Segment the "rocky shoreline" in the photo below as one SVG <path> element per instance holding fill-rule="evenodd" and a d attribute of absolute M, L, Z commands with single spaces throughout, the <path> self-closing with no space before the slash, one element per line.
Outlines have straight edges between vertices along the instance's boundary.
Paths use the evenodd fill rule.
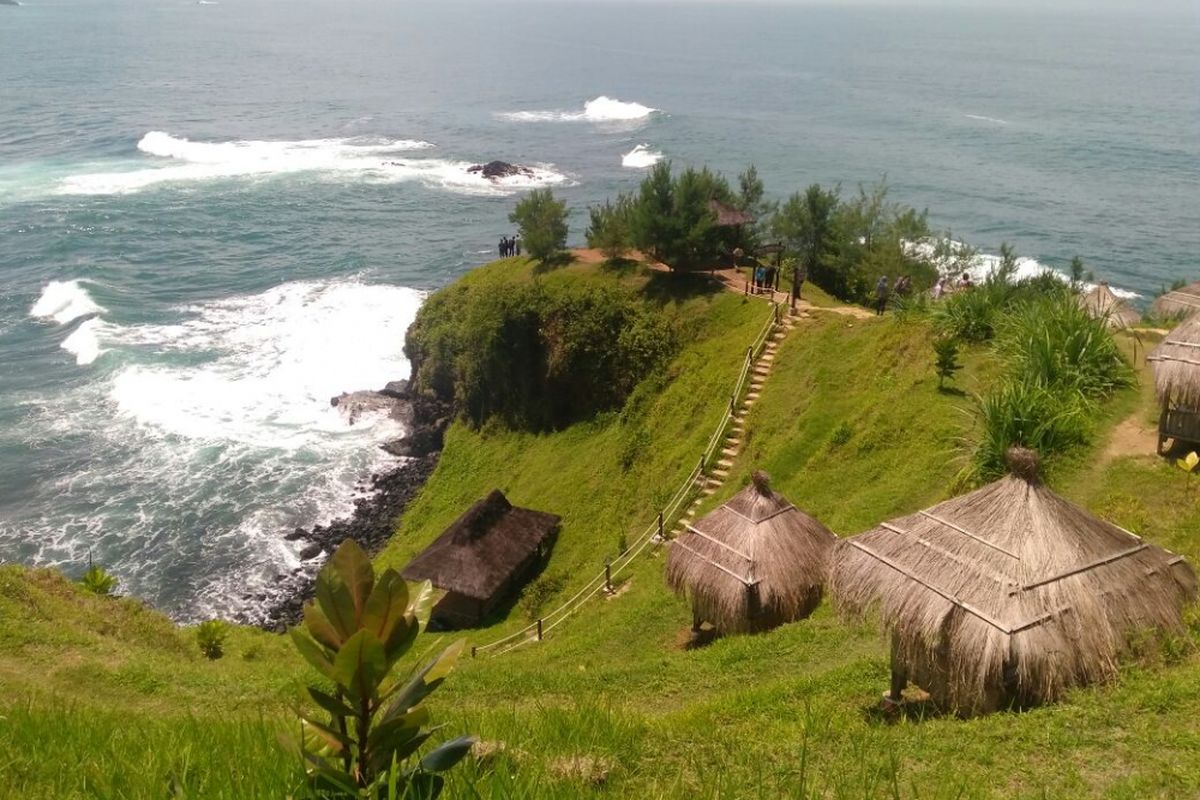
<path fill-rule="evenodd" d="M 304 603 L 314 595 L 316 574 L 326 558 L 345 539 L 352 538 L 372 555 L 380 551 L 392 535 L 397 520 L 434 470 L 440 456 L 445 431 L 451 420 L 451 409 L 443 401 L 424 396 L 414 396 L 405 380 L 388 384 L 383 390 L 348 393 L 331 399 L 331 404 L 345 413 L 351 426 L 364 414 L 386 413 L 405 424 L 408 433 L 404 437 L 381 444 L 383 450 L 401 459 L 393 468 L 374 474 L 363 488 L 367 494 L 356 499 L 351 516 L 309 529 L 297 528 L 283 536 L 288 541 L 304 543 L 300 551 L 301 564 L 288 573 L 277 576 L 275 592 L 248 593 L 243 598 L 252 610 L 241 614 L 238 622 L 257 626 L 270 631 L 282 632 L 300 620 Z"/>

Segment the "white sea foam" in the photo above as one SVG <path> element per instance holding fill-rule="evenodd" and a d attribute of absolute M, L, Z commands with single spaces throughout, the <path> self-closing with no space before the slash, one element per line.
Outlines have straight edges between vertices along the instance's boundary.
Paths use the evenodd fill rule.
<path fill-rule="evenodd" d="M 467 194 L 510 194 L 518 190 L 567 183 L 570 178 L 547 164 L 533 167 L 533 176 L 518 176 L 491 181 L 468 171 L 471 162 L 409 157 L 410 152 L 427 150 L 435 145 L 419 140 L 391 140 L 360 137 L 287 141 L 259 141 L 199 142 L 152 130 L 138 142 L 138 151 L 161 160 L 151 166 L 121 171 L 91 172 L 67 176 L 58 187 L 62 193 L 99 195 L 132 193 L 163 184 L 182 184 L 223 179 L 266 178 L 288 174 L 309 173 L 360 180 L 388 182 L 418 181 L 430 186 Z"/>
<path fill-rule="evenodd" d="M 634 102 L 627 102 L 605 96 L 600 96 L 586 102 L 582 111 L 573 111 L 557 110 L 501 112 L 497 116 L 511 121 L 524 122 L 566 122 L 623 123 L 643 121 L 659 110 Z"/>
<path fill-rule="evenodd" d="M 968 114 L 964 114 L 965 117 L 971 119 L 984 122 L 1001 125 L 1009 125 L 1008 121 L 1001 119 L 982 115 Z"/>
<path fill-rule="evenodd" d="M 648 144 L 643 143 L 636 146 L 629 152 L 622 155 L 622 166 L 628 168 L 635 168 L 639 169 L 651 167 L 663 159 L 663 154 L 658 151 L 651 150 Z"/>
<path fill-rule="evenodd" d="M 30 311 L 30 316 L 40 319 L 52 319 L 60 324 L 65 324 L 80 317 L 103 312 L 103 308 L 95 302 L 77 279 L 66 281 L 52 281 L 44 287 L 41 294 Z"/>
<path fill-rule="evenodd" d="M 98 316 L 86 320 L 62 342 L 61 347 L 75 356 L 77 365 L 85 366 L 93 363 L 103 351 L 100 341 L 100 337 L 105 324 Z"/>
<path fill-rule="evenodd" d="M 909 252 L 918 257 L 928 260 L 944 274 L 966 272 L 970 273 L 973 281 L 980 282 L 1001 265 L 1001 256 L 979 252 L 968 258 L 964 258 L 964 243 L 950 240 L 943 249 L 948 255 L 938 256 L 937 242 L 925 241 L 921 242 L 906 242 Z M 1071 279 L 1065 272 L 1043 264 L 1033 257 L 1018 257 L 1013 281 L 1048 274 L 1065 282 Z M 1133 291 L 1110 286 L 1114 294 L 1125 299 L 1136 299 L 1142 296 Z M 1090 290 L 1095 284 L 1085 284 L 1084 288 Z"/>
<path fill-rule="evenodd" d="M 114 378 L 111 395 L 120 411 L 140 424 L 189 439 L 293 450 L 319 443 L 346 431 L 346 420 L 329 405 L 329 398 L 342 392 L 379 387 L 409 371 L 400 346 L 423 295 L 412 289 L 345 282 L 331 283 L 289 283 L 259 295 L 216 302 L 187 310 L 190 318 L 181 324 L 100 331 L 104 345 L 151 348 L 159 352 L 216 353 L 215 359 L 125 367 Z M 358 428 L 391 424 L 386 420 L 366 419 Z"/>

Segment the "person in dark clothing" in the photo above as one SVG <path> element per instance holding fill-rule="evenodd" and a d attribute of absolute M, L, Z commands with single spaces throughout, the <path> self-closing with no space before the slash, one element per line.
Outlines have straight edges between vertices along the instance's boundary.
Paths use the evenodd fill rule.
<path fill-rule="evenodd" d="M 498 249 L 499 257 L 501 258 L 505 257 L 506 253 L 507 238 L 504 236 L 502 236 L 499 242 Z"/>
<path fill-rule="evenodd" d="M 879 278 L 875 288 L 876 311 L 878 315 L 882 315 L 886 307 L 889 295 L 887 277 L 884 275 Z"/>
<path fill-rule="evenodd" d="M 519 257 L 521 254 L 521 245 L 519 237 L 515 237 L 512 241 L 513 250 L 515 256 Z"/>

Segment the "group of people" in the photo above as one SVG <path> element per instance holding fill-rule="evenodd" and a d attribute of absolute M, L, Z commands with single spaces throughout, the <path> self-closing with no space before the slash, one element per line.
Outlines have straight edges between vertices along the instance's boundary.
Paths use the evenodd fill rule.
<path fill-rule="evenodd" d="M 499 254 L 501 258 L 509 257 L 520 256 L 521 252 L 521 243 L 519 237 L 514 237 L 502 236 L 499 243 Z"/>
<path fill-rule="evenodd" d="M 883 315 L 892 293 L 901 298 L 906 297 L 912 292 L 911 276 L 906 275 L 900 276 L 889 292 L 888 277 L 884 275 L 879 277 L 875 287 L 875 307 L 877 315 Z M 946 276 L 941 276 L 931 290 L 932 299 L 937 300 L 951 292 L 967 290 L 973 287 L 974 283 L 969 273 L 965 272 L 956 280 Z"/>
<path fill-rule="evenodd" d="M 779 286 L 779 274 L 780 270 L 774 266 L 770 266 L 759 263 L 753 269 L 753 281 L 752 292 L 756 294 L 767 291 L 777 291 Z"/>

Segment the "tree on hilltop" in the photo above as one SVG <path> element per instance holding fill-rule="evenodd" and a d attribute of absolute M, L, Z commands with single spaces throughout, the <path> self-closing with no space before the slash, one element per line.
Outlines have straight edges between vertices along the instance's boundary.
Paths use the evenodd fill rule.
<path fill-rule="evenodd" d="M 555 199 L 549 188 L 533 191 L 518 203 L 509 217 L 509 221 L 518 225 L 521 240 L 530 256 L 544 264 L 552 262 L 565 250 L 568 231 L 566 202 Z"/>

